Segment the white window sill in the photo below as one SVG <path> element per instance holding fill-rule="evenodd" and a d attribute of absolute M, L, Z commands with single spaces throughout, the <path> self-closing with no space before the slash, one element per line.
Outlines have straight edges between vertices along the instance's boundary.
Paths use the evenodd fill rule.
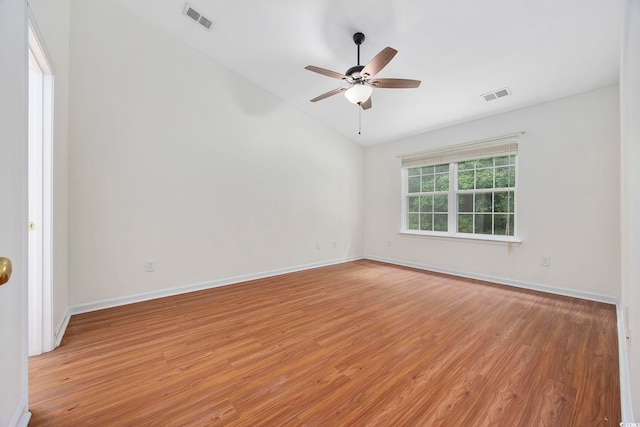
<path fill-rule="evenodd" d="M 408 236 L 423 237 L 454 241 L 460 241 L 493 244 L 519 246 L 523 241 L 515 237 L 490 236 L 484 235 L 478 235 L 458 233 L 454 234 L 441 232 L 431 232 L 408 230 L 402 230 L 399 234 Z"/>

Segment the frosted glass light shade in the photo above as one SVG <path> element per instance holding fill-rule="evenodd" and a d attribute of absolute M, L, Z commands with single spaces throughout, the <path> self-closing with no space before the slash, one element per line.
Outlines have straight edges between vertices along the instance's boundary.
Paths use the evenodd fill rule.
<path fill-rule="evenodd" d="M 345 96 L 348 100 L 354 104 L 359 104 L 366 101 L 370 96 L 373 90 L 374 89 L 370 86 L 362 84 L 356 84 L 345 92 Z"/>

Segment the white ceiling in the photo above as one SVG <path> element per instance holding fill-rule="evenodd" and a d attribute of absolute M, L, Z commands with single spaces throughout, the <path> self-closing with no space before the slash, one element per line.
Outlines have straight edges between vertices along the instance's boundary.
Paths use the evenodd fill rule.
<path fill-rule="evenodd" d="M 619 43 L 623 12 L 623 0 L 268 0 L 189 0 L 192 7 L 215 22 L 210 32 L 182 14 L 185 2 L 181 0 L 112 0 L 147 20 L 346 137 L 365 147 L 453 124 L 617 83 L 619 72 Z M 365 64 L 384 47 L 391 46 L 400 52 L 377 76 L 423 80 L 419 89 L 375 89 L 372 96 L 373 108 L 362 113 L 362 134 L 358 136 L 358 108 L 339 94 L 316 103 L 308 102 L 314 97 L 342 85 L 340 81 L 305 70 L 305 65 L 313 65 L 343 73 L 356 63 L 356 48 L 351 35 L 359 30 L 367 36 L 361 48 L 361 63 Z M 486 103 L 479 95 L 508 86 L 514 95 Z"/>

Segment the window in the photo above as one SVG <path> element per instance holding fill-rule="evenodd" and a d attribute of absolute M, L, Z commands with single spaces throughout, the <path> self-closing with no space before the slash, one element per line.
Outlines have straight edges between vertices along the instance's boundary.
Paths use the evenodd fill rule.
<path fill-rule="evenodd" d="M 515 155 L 461 162 L 457 164 L 457 189 L 456 193 L 457 207 L 457 232 L 466 233 L 505 236 L 514 236 Z"/>
<path fill-rule="evenodd" d="M 515 237 L 516 212 L 515 214 L 516 183 L 517 139 L 511 137 L 445 148 L 402 158 L 404 191 L 403 204 L 403 232 L 418 234 L 428 234 L 510 240 Z"/>
<path fill-rule="evenodd" d="M 449 164 L 413 168 L 408 170 L 408 189 L 409 187 L 407 228 L 412 230 L 435 231 L 447 231 L 448 225 L 449 173 Z"/>

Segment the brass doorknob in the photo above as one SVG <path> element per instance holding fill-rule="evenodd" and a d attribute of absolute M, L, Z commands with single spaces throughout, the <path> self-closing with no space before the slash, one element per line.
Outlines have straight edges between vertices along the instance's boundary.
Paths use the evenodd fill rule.
<path fill-rule="evenodd" d="M 11 277 L 12 271 L 12 264 L 10 260 L 10 259 L 4 257 L 0 257 L 0 285 L 3 285 L 9 281 Z"/>

